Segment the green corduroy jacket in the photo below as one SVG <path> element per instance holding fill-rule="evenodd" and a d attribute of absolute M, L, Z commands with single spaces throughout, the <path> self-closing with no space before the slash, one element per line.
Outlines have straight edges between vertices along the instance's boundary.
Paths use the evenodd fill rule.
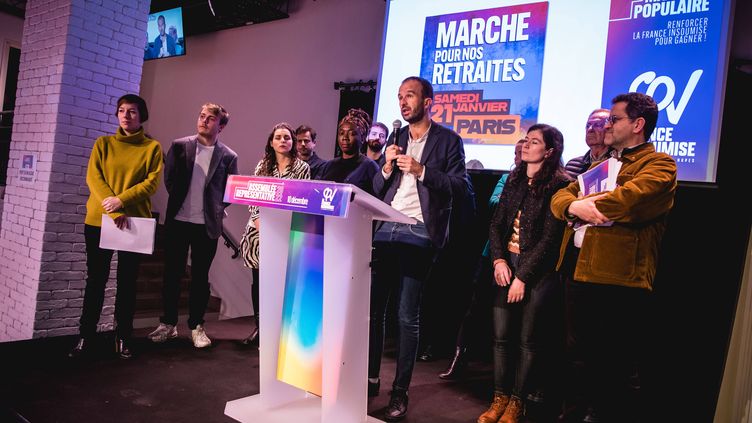
<path fill-rule="evenodd" d="M 574 279 L 578 281 L 652 290 L 661 239 L 665 230 L 667 215 L 673 205 L 677 182 L 677 168 L 674 159 L 665 153 L 656 152 L 653 144 L 645 143 L 623 154 L 621 158 L 622 166 L 617 178 L 617 188 L 596 202 L 596 208 L 613 222 L 612 226 L 588 227 L 575 266 Z M 557 219 L 566 220 L 566 213 L 570 204 L 578 198 L 579 184 L 575 181 L 553 195 L 550 208 Z M 563 237 L 557 269 L 561 268 L 567 248 L 574 231 L 568 224 Z"/>

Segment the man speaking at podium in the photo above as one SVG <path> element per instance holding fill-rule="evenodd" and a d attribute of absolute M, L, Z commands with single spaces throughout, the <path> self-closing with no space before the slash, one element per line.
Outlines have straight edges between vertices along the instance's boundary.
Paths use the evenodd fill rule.
<path fill-rule="evenodd" d="M 422 292 L 438 252 L 447 242 L 453 207 L 460 207 L 468 192 L 463 144 L 459 134 L 431 121 L 429 113 L 433 100 L 433 86 L 423 78 L 411 76 L 405 79 L 399 88 L 398 97 L 402 118 L 409 123 L 407 130 L 402 129 L 385 151 L 385 164 L 374 178 L 374 193 L 383 201 L 404 214 L 417 220 L 415 225 L 387 222 L 380 225 L 374 235 L 374 262 L 371 292 L 371 309 L 369 355 L 369 396 L 377 396 L 380 384 L 379 375 L 383 345 L 385 316 L 387 301 L 393 289 L 396 293 L 398 320 L 398 352 L 396 373 L 392 388 L 391 399 L 384 418 L 388 421 L 396 421 L 406 417 L 408 401 L 407 394 L 416 358 L 419 338 L 419 320 Z"/>

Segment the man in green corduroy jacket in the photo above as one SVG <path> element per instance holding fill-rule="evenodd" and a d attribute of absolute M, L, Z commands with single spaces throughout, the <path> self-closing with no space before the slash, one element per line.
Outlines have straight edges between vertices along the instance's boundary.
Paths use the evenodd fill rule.
<path fill-rule="evenodd" d="M 626 403 L 629 376 L 634 373 L 635 363 L 639 363 L 648 321 L 647 314 L 649 295 L 652 290 L 660 242 L 665 230 L 667 215 L 673 205 L 677 182 L 676 162 L 668 154 L 656 152 L 654 145 L 648 141 L 657 123 L 658 107 L 651 97 L 638 93 L 627 93 L 613 98 L 604 140 L 621 164 L 614 191 L 581 197 L 577 180 L 556 193 L 552 198 L 551 209 L 555 216 L 570 223 L 563 236 L 558 267 L 566 282 L 567 298 L 568 346 L 571 354 L 583 361 L 585 396 L 592 416 L 609 422 L 629 413 L 631 405 Z"/>

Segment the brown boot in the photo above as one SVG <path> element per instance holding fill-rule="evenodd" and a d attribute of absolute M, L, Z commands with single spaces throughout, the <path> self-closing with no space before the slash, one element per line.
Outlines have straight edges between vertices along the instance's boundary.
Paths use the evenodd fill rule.
<path fill-rule="evenodd" d="M 523 405 L 521 399 L 513 395 L 510 399 L 502 417 L 500 418 L 499 423 L 517 423 L 522 420 L 523 410 Z"/>
<path fill-rule="evenodd" d="M 489 409 L 485 412 L 477 419 L 477 423 L 497 423 L 499 419 L 504 413 L 510 400 L 509 396 L 501 394 L 494 394 L 494 398 Z"/>

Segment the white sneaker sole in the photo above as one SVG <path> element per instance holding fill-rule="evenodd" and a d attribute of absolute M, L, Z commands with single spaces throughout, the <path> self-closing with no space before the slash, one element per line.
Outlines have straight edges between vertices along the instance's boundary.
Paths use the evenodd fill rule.
<path fill-rule="evenodd" d="M 194 347 L 199 349 L 206 348 L 211 346 L 211 342 L 210 342 L 206 344 L 199 345 L 194 342 Z"/>
<path fill-rule="evenodd" d="M 158 336 L 148 336 L 151 342 L 156 343 L 163 343 L 169 340 L 177 338 L 179 336 L 176 334 L 172 335 L 170 335 L 166 337 Z"/>

